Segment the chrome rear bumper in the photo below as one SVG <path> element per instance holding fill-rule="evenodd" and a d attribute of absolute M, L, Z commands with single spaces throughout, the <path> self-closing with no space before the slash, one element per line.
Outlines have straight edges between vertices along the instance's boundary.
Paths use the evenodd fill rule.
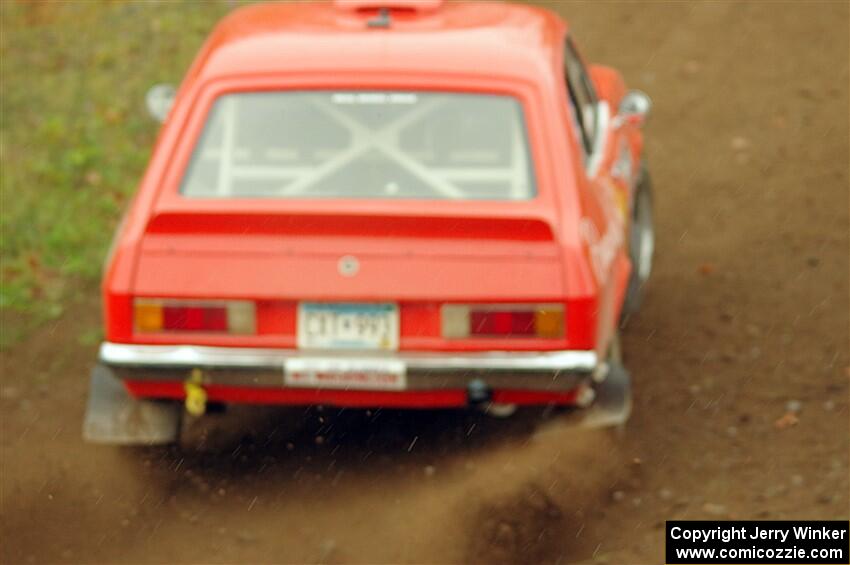
<path fill-rule="evenodd" d="M 106 342 L 101 345 L 99 356 L 103 363 L 113 366 L 188 368 L 200 367 L 219 368 L 280 368 L 289 359 L 331 358 L 340 360 L 387 359 L 402 361 L 409 371 L 500 371 L 523 372 L 591 372 L 597 367 L 597 355 L 592 351 L 500 352 L 467 353 L 393 352 L 335 352 L 178 345 L 141 345 L 119 344 Z"/>
<path fill-rule="evenodd" d="M 100 345 L 100 362 L 110 367 L 118 378 L 135 381 L 184 381 L 193 369 L 202 369 L 204 384 L 256 387 L 284 387 L 283 369 L 288 359 L 353 361 L 372 360 L 390 360 L 403 363 L 406 375 L 406 390 L 427 390 L 480 388 L 551 392 L 568 392 L 587 382 L 607 365 L 598 363 L 596 354 L 591 351 L 497 352 L 334 352 L 179 345 L 141 345 L 108 343 Z"/>

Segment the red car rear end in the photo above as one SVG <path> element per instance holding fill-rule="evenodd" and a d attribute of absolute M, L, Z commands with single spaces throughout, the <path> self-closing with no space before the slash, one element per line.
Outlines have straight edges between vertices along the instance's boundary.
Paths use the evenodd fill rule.
<path fill-rule="evenodd" d="M 135 201 L 117 236 L 104 279 L 106 338 L 93 379 L 85 432 L 90 440 L 129 443 L 171 441 L 175 435 L 177 400 L 198 415 L 210 403 L 330 404 L 339 406 L 420 408 L 556 404 L 588 406 L 606 385 L 621 420 L 628 414 L 627 377 L 616 354 L 616 329 L 636 259 L 629 256 L 629 211 L 639 179 L 605 172 L 639 164 L 641 142 L 637 124 L 617 123 L 608 108 L 624 95 L 619 75 L 597 71 L 600 115 L 593 118 L 598 127 L 610 129 L 607 145 L 583 147 L 581 103 L 563 80 L 565 24 L 546 11 L 491 3 L 344 2 L 335 4 L 256 6 L 234 12 L 211 36 L 180 88 Z"/>

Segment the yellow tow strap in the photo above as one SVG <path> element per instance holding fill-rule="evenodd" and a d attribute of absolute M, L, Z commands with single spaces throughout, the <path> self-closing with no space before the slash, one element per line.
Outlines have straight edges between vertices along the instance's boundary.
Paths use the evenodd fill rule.
<path fill-rule="evenodd" d="M 200 368 L 194 368 L 191 373 L 189 378 L 184 382 L 185 398 L 185 408 L 187 412 L 193 416 L 201 416 L 206 412 L 207 394 L 202 385 L 203 381 L 203 374 Z"/>

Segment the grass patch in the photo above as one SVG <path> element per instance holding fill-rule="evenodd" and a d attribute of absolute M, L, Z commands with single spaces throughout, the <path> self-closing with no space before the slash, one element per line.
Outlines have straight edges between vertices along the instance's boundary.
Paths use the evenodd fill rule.
<path fill-rule="evenodd" d="M 144 94 L 156 82 L 178 83 L 204 39 L 218 20 L 234 7 L 232 2 L 101 2 L 79 1 L 50 3 L 0 2 L 0 187 L 0 282 L 0 310 L 12 310 L 35 324 L 60 316 L 64 305 L 83 289 L 91 289 L 97 280 L 113 231 L 135 190 L 146 165 L 159 126 L 145 113 Z M 6 323 L 3 332 L 7 337 L 21 332 Z M 17 314 L 3 320 L 23 319 Z"/>

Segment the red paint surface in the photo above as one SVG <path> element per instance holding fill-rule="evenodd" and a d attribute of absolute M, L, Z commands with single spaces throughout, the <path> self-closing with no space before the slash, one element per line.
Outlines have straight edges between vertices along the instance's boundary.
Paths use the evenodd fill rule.
<path fill-rule="evenodd" d="M 354 391 L 323 389 L 309 389 L 242 387 L 212 385 L 204 387 L 209 402 L 255 404 L 312 405 L 316 404 L 353 407 L 439 408 L 460 407 L 467 407 L 467 395 L 465 390 L 412 391 L 404 392 L 378 391 Z M 181 399 L 185 398 L 184 386 L 181 382 L 127 381 L 125 385 L 131 394 L 138 397 Z"/>
<path fill-rule="evenodd" d="M 495 403 L 526 405 L 543 405 L 547 404 L 560 405 L 573 405 L 576 401 L 576 391 L 560 392 L 523 391 L 519 390 L 497 390 L 492 392 L 491 401 Z"/>
<path fill-rule="evenodd" d="M 428 391 L 353 391 L 347 390 L 243 387 L 211 385 L 204 387 L 209 402 L 279 405 L 326 405 L 369 408 L 383 407 L 394 408 L 444 408 L 468 406 L 467 392 L 462 389 L 455 389 Z M 556 393 L 528 391 L 505 391 L 495 390 L 490 398 L 494 402 L 523 405 L 555 404 L 560 405 L 571 405 L 575 403 L 576 392 Z M 163 381 L 126 381 L 125 386 L 132 395 L 138 397 L 182 400 L 186 397 L 183 383 Z"/>

